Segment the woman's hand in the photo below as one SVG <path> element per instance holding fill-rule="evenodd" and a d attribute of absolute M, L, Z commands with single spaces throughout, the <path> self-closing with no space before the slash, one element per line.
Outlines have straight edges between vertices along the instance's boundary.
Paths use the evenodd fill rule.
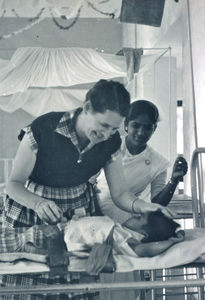
<path fill-rule="evenodd" d="M 180 156 L 176 158 L 173 168 L 172 172 L 171 179 L 173 182 L 177 182 L 178 183 L 183 176 L 187 173 L 188 167 L 187 162 L 184 157 Z"/>
<path fill-rule="evenodd" d="M 35 205 L 34 210 L 42 221 L 49 224 L 55 224 L 59 222 L 62 218 L 63 217 L 63 213 L 59 207 L 55 204 L 55 202 L 45 199 L 42 199 Z"/>
<path fill-rule="evenodd" d="M 173 212 L 168 208 L 156 203 L 149 203 L 141 199 L 135 199 L 133 203 L 133 212 L 138 213 L 145 213 L 153 211 L 160 211 L 166 216 L 169 218 L 174 218 L 175 216 Z"/>

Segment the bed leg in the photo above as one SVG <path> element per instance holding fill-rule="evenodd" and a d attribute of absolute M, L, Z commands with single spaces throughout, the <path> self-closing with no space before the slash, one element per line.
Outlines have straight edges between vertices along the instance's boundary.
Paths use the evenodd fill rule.
<path fill-rule="evenodd" d="M 204 287 L 200 286 L 202 287 L 198 287 L 198 300 L 204 300 Z M 197 277 L 198 279 L 203 278 L 203 272 L 202 268 L 198 268 L 196 269 Z"/>
<path fill-rule="evenodd" d="M 155 281 L 156 277 L 156 271 L 155 270 L 151 270 L 151 281 Z M 155 294 L 155 289 L 152 289 L 151 292 L 151 300 L 155 300 L 155 296 L 156 292 Z"/>

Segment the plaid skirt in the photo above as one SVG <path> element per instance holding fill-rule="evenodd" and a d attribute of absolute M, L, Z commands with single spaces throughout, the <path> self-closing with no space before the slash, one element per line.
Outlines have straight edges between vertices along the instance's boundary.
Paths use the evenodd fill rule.
<path fill-rule="evenodd" d="M 26 187 L 28 190 L 44 198 L 54 201 L 70 219 L 77 208 L 84 207 L 87 215 L 95 215 L 95 193 L 91 184 L 85 184 L 72 188 L 53 188 L 40 185 L 30 181 L 28 181 Z M 8 287 L 11 286 L 15 287 L 18 286 L 30 286 L 57 284 L 92 282 L 97 280 L 99 278 L 75 272 L 68 273 L 67 278 L 56 277 L 51 279 L 49 274 L 31 274 L 9 275 L 4 275 L 0 276 L 0 285 Z M 30 226 L 43 224 L 35 212 L 22 206 L 7 196 L 4 200 L 4 206 L 2 222 L 2 226 L 8 228 L 30 227 Z M 92 300 L 99 299 L 99 293 L 95 292 L 96 293 L 71 293 L 51 295 L 47 294 L 25 295 L 26 294 L 16 295 L 0 296 L 0 299 L 5 300 L 56 300 L 60 299 L 79 300 Z M 15 239 L 11 240 L 8 234 L 8 239 L 4 239 L 4 245 L 6 244 L 9 248 L 8 250 L 12 248 L 16 242 Z"/>

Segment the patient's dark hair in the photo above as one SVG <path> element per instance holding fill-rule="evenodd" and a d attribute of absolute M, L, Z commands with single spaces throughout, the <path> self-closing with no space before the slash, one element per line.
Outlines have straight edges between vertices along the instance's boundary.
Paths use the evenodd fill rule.
<path fill-rule="evenodd" d="M 162 212 L 158 211 L 154 212 L 150 212 L 148 216 L 147 223 L 147 224 L 143 226 L 143 230 L 149 235 L 143 239 L 142 242 L 150 242 L 161 241 L 169 239 L 171 237 L 176 237 L 176 229 L 181 226 L 180 225 L 171 219 L 165 216 Z"/>

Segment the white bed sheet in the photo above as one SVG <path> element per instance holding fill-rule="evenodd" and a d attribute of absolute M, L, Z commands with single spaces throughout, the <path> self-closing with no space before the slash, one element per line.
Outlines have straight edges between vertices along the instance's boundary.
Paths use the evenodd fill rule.
<path fill-rule="evenodd" d="M 114 257 L 116 264 L 117 269 L 116 272 L 130 272 L 134 270 L 146 270 L 168 268 L 175 267 L 193 262 L 201 258 L 201 259 L 205 257 L 205 229 L 196 228 L 198 229 L 194 229 L 186 230 L 186 236 L 185 241 L 180 243 L 176 244 L 163 253 L 157 256 L 149 258 L 141 258 L 133 257 L 122 255 L 117 255 Z M 7 254 L 0 254 L 0 274 L 36 273 L 49 272 L 49 268 L 46 262 L 46 256 L 42 255 L 26 253 L 12 253 Z M 80 272 L 85 270 L 86 259 L 80 259 L 74 256 L 70 258 L 70 264 L 67 271 L 75 271 Z M 21 258 L 25 258 L 27 260 L 19 261 L 17 260 Z M 9 258 L 10 262 L 7 261 Z"/>

